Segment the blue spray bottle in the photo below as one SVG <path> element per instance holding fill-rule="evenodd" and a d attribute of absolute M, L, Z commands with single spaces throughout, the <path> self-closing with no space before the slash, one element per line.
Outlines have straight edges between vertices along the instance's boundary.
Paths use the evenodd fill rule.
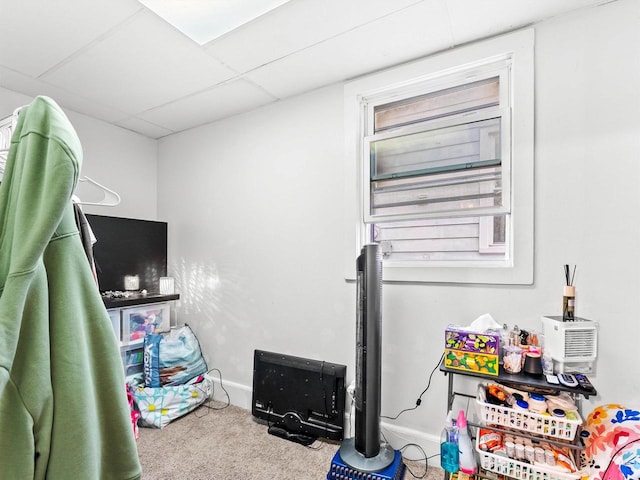
<path fill-rule="evenodd" d="M 459 471 L 459 456 L 458 433 L 457 429 L 452 419 L 452 411 L 449 411 L 441 438 L 440 450 L 441 454 L 441 467 L 447 472 L 453 473 Z"/>

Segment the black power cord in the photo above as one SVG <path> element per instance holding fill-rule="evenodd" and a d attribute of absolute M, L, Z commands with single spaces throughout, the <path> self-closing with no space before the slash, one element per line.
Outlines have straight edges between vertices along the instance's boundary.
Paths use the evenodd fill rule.
<path fill-rule="evenodd" d="M 416 479 L 421 479 L 425 478 L 429 472 L 429 465 L 428 461 L 432 458 L 439 456 L 441 454 L 436 454 L 431 456 L 427 456 L 424 450 L 417 444 L 410 443 L 405 445 L 399 449 L 401 451 L 408 447 L 412 446 L 417 448 L 421 450 L 424 457 L 416 460 L 404 458 L 404 460 L 409 461 L 413 461 L 418 462 L 425 461 L 425 471 L 420 475 L 418 475 L 412 471 L 410 467 L 405 463 L 405 467 L 410 474 Z"/>
<path fill-rule="evenodd" d="M 415 406 L 401 410 L 398 414 L 392 417 L 388 416 L 381 415 L 381 418 L 392 420 L 396 420 L 400 415 L 408 411 L 415 410 L 420 406 L 422 401 L 422 397 L 427 391 L 430 387 L 431 382 L 433 375 L 440 365 L 444 357 L 444 351 L 435 366 L 431 372 L 429 376 L 428 383 L 426 387 L 420 394 L 416 402 Z"/>
<path fill-rule="evenodd" d="M 430 387 L 433 375 L 440 365 L 444 357 L 444 353 L 443 353 L 429 375 L 427 386 L 425 388 L 420 394 L 414 406 L 412 407 L 401 410 L 398 414 L 392 417 L 381 415 L 381 418 L 392 420 L 396 420 L 402 414 L 408 411 L 417 409 L 421 404 L 423 395 L 427 392 Z M 427 456 L 425 450 L 419 445 L 414 443 L 410 443 L 405 445 L 398 450 L 402 451 L 408 447 L 411 446 L 418 448 L 423 453 L 423 458 L 416 460 L 405 459 L 409 461 L 420 461 L 424 460 L 425 464 L 425 471 L 419 476 L 414 473 L 409 466 L 404 463 L 407 470 L 414 478 L 419 479 L 426 478 L 429 467 L 429 459 L 439 456 L 439 453 L 430 457 Z M 388 442 L 383 433 L 382 435 L 383 439 Z"/>
<path fill-rule="evenodd" d="M 402 454 L 403 461 L 425 462 L 425 471 L 419 476 L 414 473 L 409 466 L 405 462 L 405 467 L 410 474 L 416 479 L 422 479 L 426 477 L 428 472 L 429 466 L 428 461 L 430 459 L 440 455 L 441 454 L 437 454 L 430 457 L 427 456 L 425 451 L 419 444 L 413 443 L 408 443 L 398 449 Z M 419 449 L 422 453 L 423 457 L 418 459 L 409 459 L 404 456 L 403 450 L 411 446 Z M 384 442 L 390 445 L 390 443 L 387 439 L 383 432 L 381 431 L 381 436 Z"/>
<path fill-rule="evenodd" d="M 198 415 L 196 410 L 196 416 L 201 417 L 207 414 L 209 410 L 222 410 L 230 406 L 230 397 L 228 392 L 224 387 L 222 380 L 222 375 L 220 370 L 216 368 L 208 370 L 207 375 L 215 370 L 218 373 L 220 385 L 221 388 L 226 395 L 227 401 L 222 407 L 214 407 L 210 405 L 213 401 L 214 394 L 212 389 L 211 396 L 208 401 L 202 404 L 202 406 L 207 408 L 208 410 L 204 410 L 203 414 Z M 214 390 L 215 388 L 215 384 L 212 378 L 211 383 Z M 205 393 L 204 390 L 199 387 L 195 387 Z"/>

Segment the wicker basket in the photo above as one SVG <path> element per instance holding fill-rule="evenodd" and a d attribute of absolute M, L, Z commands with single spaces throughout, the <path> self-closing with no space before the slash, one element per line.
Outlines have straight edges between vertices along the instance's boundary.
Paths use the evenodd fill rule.
<path fill-rule="evenodd" d="M 573 441 L 583 421 L 576 411 L 577 418 L 573 419 L 561 418 L 529 412 L 525 412 L 502 406 L 486 403 L 485 390 L 486 385 L 480 384 L 478 390 L 478 394 L 476 400 L 480 417 L 484 421 L 486 425 L 496 425 L 530 433 L 567 441 Z"/>
<path fill-rule="evenodd" d="M 580 471 L 572 473 L 559 471 L 548 466 L 543 466 L 526 463 L 518 460 L 498 455 L 481 450 L 478 446 L 478 439 L 476 439 L 476 450 L 478 454 L 480 462 L 480 467 L 486 470 L 517 479 L 524 480 L 578 480 L 589 477 L 585 476 Z"/>

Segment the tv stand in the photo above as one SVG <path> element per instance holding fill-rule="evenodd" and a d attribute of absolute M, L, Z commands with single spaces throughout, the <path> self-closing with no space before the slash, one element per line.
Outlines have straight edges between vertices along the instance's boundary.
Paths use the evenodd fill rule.
<path fill-rule="evenodd" d="M 297 433 L 293 433 L 281 427 L 273 425 L 268 428 L 268 433 L 275 436 L 307 446 L 311 445 L 317 438 L 313 436 Z"/>

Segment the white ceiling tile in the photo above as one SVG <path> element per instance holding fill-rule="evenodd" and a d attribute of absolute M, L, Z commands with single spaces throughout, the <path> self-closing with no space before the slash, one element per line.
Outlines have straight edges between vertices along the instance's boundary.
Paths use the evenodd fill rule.
<path fill-rule="evenodd" d="M 453 46 L 449 24 L 445 20 L 446 14 L 441 0 L 421 3 L 353 30 L 250 72 L 244 75 L 271 93 L 282 98 L 335 82 L 344 80 L 421 57 Z"/>
<path fill-rule="evenodd" d="M 167 105 L 151 110 L 140 115 L 140 117 L 153 123 L 175 131 L 180 131 L 259 107 L 275 101 L 276 99 L 251 83 L 244 80 L 236 80 L 207 91 L 179 100 Z"/>
<path fill-rule="evenodd" d="M 174 133 L 173 131 L 138 118 L 134 117 L 129 118 L 118 122 L 115 124 L 121 127 L 141 134 L 151 138 L 160 138 Z"/>
<path fill-rule="evenodd" d="M 233 77 L 235 73 L 208 55 L 203 50 L 152 13 L 146 12 L 140 14 L 107 37 L 91 46 L 80 55 L 71 59 L 43 77 L 46 81 L 73 91 L 84 97 L 93 99 L 131 114 L 135 114 L 209 87 Z"/>
<path fill-rule="evenodd" d="M 34 97 L 41 95 L 50 97 L 64 109 L 68 109 L 94 117 L 110 123 L 118 121 L 127 116 L 127 114 L 123 112 L 79 96 L 65 89 L 54 86 L 47 83 L 16 72 L 0 66 L 0 86 Z"/>
<path fill-rule="evenodd" d="M 101 1 L 71 0 L 58 1 L 44 0 L 23 0 L 11 2 L 3 0 L 3 7 L 0 14 L 0 65 L 8 66 L 17 71 L 37 77 L 67 57 L 80 49 L 143 8 L 136 0 L 111 0 L 107 2 Z"/>
<path fill-rule="evenodd" d="M 350 30 L 418 3 L 423 0 L 396 0 L 392 2 L 385 0 L 298 0 L 290 3 L 216 40 L 207 46 L 207 52 L 240 72 L 246 72 Z"/>

